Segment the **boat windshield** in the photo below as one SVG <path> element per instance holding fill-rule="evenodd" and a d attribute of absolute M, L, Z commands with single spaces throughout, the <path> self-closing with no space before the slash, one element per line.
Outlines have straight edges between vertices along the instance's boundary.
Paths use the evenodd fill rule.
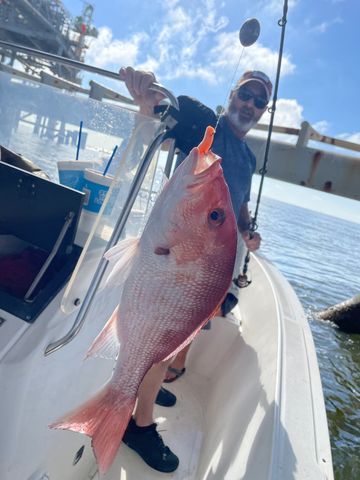
<path fill-rule="evenodd" d="M 99 261 L 102 257 L 122 209 L 141 158 L 159 130 L 159 121 L 141 116 L 136 112 L 118 104 L 103 102 L 26 79 L 0 72 L 0 144 L 6 148 L 22 155 L 36 164 L 48 175 L 51 181 L 59 183 L 59 169 L 76 168 L 78 162 L 94 171 L 97 179 L 95 183 L 102 184 L 104 170 L 109 181 L 104 192 L 99 212 L 95 212 L 89 206 L 91 195 L 83 185 L 82 190 L 86 192 L 83 210 L 80 217 L 75 242 L 83 248 L 80 258 L 65 291 L 62 303 L 62 310 L 68 313 L 75 309 L 79 299 L 83 298 L 91 282 Z M 154 201 L 156 193 L 162 182 L 163 165 L 167 159 L 156 152 L 126 224 L 123 237 L 138 236 Z M 92 181 L 89 170 L 85 170 L 85 177 Z M 80 125 L 82 125 L 80 147 L 78 148 Z M 70 167 L 59 162 L 72 161 Z M 110 164 L 109 161 L 115 149 L 116 152 Z"/>

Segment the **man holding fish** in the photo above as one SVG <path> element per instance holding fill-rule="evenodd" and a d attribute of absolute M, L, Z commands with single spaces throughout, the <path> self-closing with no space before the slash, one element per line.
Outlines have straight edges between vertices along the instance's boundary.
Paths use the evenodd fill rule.
<path fill-rule="evenodd" d="M 272 84 L 269 78 L 263 72 L 255 71 L 249 71 L 244 73 L 231 93 L 226 111 L 220 119 L 211 150 L 222 158 L 222 167 L 230 192 L 232 203 L 237 220 L 238 229 L 248 250 L 255 251 L 260 247 L 261 237 L 256 231 L 251 238 L 249 234 L 250 216 L 248 208 L 250 197 L 251 179 L 256 167 L 256 159 L 244 140 L 245 135 L 259 120 L 266 109 L 272 93 Z M 131 429 L 129 447 L 133 442 L 136 451 L 137 435 L 141 436 L 141 427 L 153 424 L 153 406 L 154 392 L 157 393 L 160 386 L 158 379 L 165 374 L 165 382 L 169 383 L 175 380 L 185 372 L 185 362 L 190 343 L 184 349 L 180 351 L 168 367 L 168 362 L 164 362 L 150 370 L 139 390 L 139 396 L 140 400 L 129 428 Z M 137 71 L 130 67 L 120 69 L 120 78 L 124 80 L 131 95 L 139 106 L 142 114 L 150 116 L 154 116 L 154 108 L 162 99 L 162 95 L 150 89 L 152 83 L 158 82 L 152 72 Z M 161 388 L 156 400 L 171 404 L 176 400 L 171 392 Z M 164 468 L 177 468 L 177 458 L 169 451 L 168 455 L 163 456 Z M 238 302 L 235 295 L 236 289 L 232 286 L 228 292 L 227 299 L 233 307 Z M 237 261 L 233 272 L 238 276 L 240 267 Z M 152 395 L 148 394 L 153 389 Z M 148 449 L 153 449 L 149 444 Z"/>
<path fill-rule="evenodd" d="M 50 427 L 76 431 L 92 437 L 92 445 L 100 473 L 104 473 L 110 468 L 122 440 L 140 455 L 147 464 L 160 472 L 172 472 L 178 467 L 179 459 L 164 443 L 156 428 L 153 418 L 154 403 L 173 405 L 177 398 L 161 387 L 169 366 L 183 368 L 188 347 L 200 329 L 219 312 L 232 282 L 237 248 L 237 230 L 241 235 L 247 248 L 252 251 L 259 249 L 261 238 L 257 232 L 251 239 L 249 232 L 250 217 L 247 205 L 250 197 L 251 180 L 256 164 L 254 155 L 244 141 L 244 136 L 260 118 L 266 109 L 272 90 L 271 82 L 263 72 L 252 71 L 244 74 L 230 94 L 229 104 L 216 129 L 208 126 L 204 139 L 180 164 L 158 197 L 140 239 L 125 239 L 106 253 L 106 259 L 117 263 L 109 277 L 122 279 L 123 289 L 118 306 L 90 348 L 88 355 L 110 350 L 114 352 L 116 360 L 111 379 L 99 392 L 85 403 L 56 422 Z M 154 107 L 161 99 L 161 95 L 150 90 L 151 83 L 156 82 L 154 74 L 127 68 L 120 69 L 120 75 L 143 114 L 152 116 Z M 240 266 L 236 265 L 235 276 L 239 273 Z"/>

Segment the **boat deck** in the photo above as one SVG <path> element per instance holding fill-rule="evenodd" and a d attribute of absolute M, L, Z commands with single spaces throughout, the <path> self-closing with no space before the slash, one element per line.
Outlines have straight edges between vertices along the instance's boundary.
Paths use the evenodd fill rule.
<path fill-rule="evenodd" d="M 311 333 L 300 304 L 290 286 L 270 263 L 259 257 L 253 257 L 251 264 L 253 282 L 250 287 L 240 291 L 239 305 L 234 316 L 213 319 L 211 330 L 201 331 L 194 341 L 188 355 L 186 375 L 167 387 L 177 395 L 177 404 L 172 408 L 156 407 L 155 418 L 164 441 L 179 456 L 180 466 L 173 474 L 162 474 L 148 467 L 137 454 L 122 444 L 112 466 L 105 476 L 99 476 L 89 437 L 73 432 L 48 429 L 49 424 L 93 395 L 111 374 L 113 361 L 93 357 L 83 362 L 88 347 L 101 328 L 101 323 L 112 311 L 112 290 L 105 289 L 100 292 L 80 335 L 65 348 L 50 356 L 43 355 L 46 346 L 70 327 L 73 318 L 56 312 L 56 302 L 31 327 L 14 320 L 8 326 L 20 324 L 16 344 L 1 366 L 2 396 L 7 409 L 0 412 L 1 424 L 7 440 L 0 452 L 0 480 L 16 480 L 48 478 L 55 480 L 147 480 L 163 478 L 182 480 L 304 480 L 332 479 L 331 454 L 321 385 Z"/>
<path fill-rule="evenodd" d="M 146 465 L 134 451 L 122 444 L 115 461 L 108 473 L 101 478 L 105 480 L 136 480 L 140 479 L 153 480 L 159 479 L 159 475 L 175 480 L 196 479 L 204 436 L 206 430 L 208 399 L 212 385 L 211 371 L 216 363 L 210 337 L 214 337 L 219 328 L 229 333 L 239 332 L 239 309 L 236 307 L 236 315 L 231 315 L 227 318 L 215 318 L 212 322 L 212 327 L 210 331 L 206 330 L 201 332 L 196 340 L 189 354 L 189 366 L 187 366 L 186 374 L 172 384 L 165 385 L 165 387 L 176 395 L 177 401 L 175 406 L 170 408 L 155 406 L 155 420 L 158 425 L 158 430 L 163 438 L 166 445 L 170 447 L 179 458 L 180 462 L 178 469 L 172 474 L 161 474 Z M 212 361 L 204 357 L 199 356 L 199 349 L 202 350 L 201 343 L 210 341 L 209 347 L 213 357 Z M 206 478 L 215 478 L 208 471 Z"/>
<path fill-rule="evenodd" d="M 205 404 L 201 398 L 207 390 L 206 385 L 208 381 L 198 374 L 190 371 L 184 376 L 168 388 L 177 395 L 177 404 L 173 407 L 169 408 L 157 406 L 155 412 L 155 420 L 158 425 L 158 430 L 165 442 L 181 459 L 179 467 L 173 474 L 167 474 L 166 478 L 176 479 L 195 478 L 203 436 L 204 408 Z M 159 478 L 159 473 L 147 466 L 133 450 L 122 444 L 116 459 L 110 471 L 104 476 L 104 480 L 111 480 L 116 479 L 125 480 L 144 478 L 142 479 L 154 480 Z"/>

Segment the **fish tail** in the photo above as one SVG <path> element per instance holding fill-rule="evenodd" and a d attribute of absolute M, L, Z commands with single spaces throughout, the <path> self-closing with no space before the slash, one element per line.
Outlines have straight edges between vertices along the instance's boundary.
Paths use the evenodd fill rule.
<path fill-rule="evenodd" d="M 115 389 L 110 384 L 103 389 L 91 399 L 50 426 L 50 428 L 69 430 L 85 434 L 92 437 L 92 445 L 100 473 L 103 474 L 109 469 L 115 457 L 133 410 L 136 397 L 127 396 Z"/>

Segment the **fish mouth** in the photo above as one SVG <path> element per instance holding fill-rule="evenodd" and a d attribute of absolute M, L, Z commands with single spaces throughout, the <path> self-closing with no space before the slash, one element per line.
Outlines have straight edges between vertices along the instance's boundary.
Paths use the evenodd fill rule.
<path fill-rule="evenodd" d="M 195 186 L 201 183 L 207 182 L 220 175 L 222 175 L 221 158 L 210 151 L 205 154 L 199 154 L 193 171 L 194 179 L 194 183 L 190 186 Z"/>

